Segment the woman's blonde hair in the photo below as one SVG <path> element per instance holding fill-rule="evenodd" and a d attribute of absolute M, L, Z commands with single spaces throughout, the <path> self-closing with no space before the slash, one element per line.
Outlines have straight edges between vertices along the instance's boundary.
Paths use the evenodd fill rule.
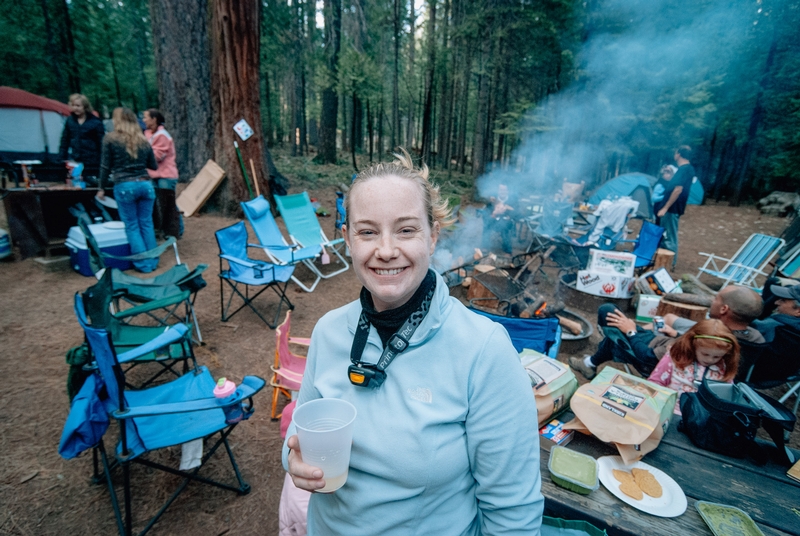
<path fill-rule="evenodd" d="M 402 146 L 399 153 L 394 153 L 395 158 L 394 162 L 377 163 L 361 171 L 356 177 L 351 185 L 350 192 L 359 184 L 370 180 L 394 176 L 411 180 L 420 188 L 429 225 L 433 228 L 435 222 L 439 222 L 440 227 L 445 227 L 453 223 L 451 210 L 446 199 L 442 199 L 438 186 L 432 184 L 429 180 L 429 170 L 426 164 L 422 164 L 420 168 L 416 168 L 409 153 Z M 346 223 L 349 227 L 349 217 L 351 213 L 349 194 L 345 198 Z"/>
<path fill-rule="evenodd" d="M 112 117 L 114 128 L 113 132 L 107 134 L 110 138 L 120 142 L 125 145 L 127 153 L 133 158 L 137 158 L 139 149 L 149 144 L 143 133 L 135 115 L 133 111 L 127 108 L 119 107 L 113 110 Z"/>
<path fill-rule="evenodd" d="M 719 319 L 707 319 L 697 323 L 673 344 L 669 351 L 673 362 L 679 369 L 683 369 L 695 361 L 698 347 L 725 350 L 725 354 L 722 358 L 725 370 L 722 381 L 728 381 L 735 378 L 738 368 L 740 353 L 740 347 L 736 338 L 726 325 Z"/>
<path fill-rule="evenodd" d="M 88 98 L 84 95 L 79 93 L 69 95 L 68 102 L 70 105 L 74 101 L 79 101 L 82 105 L 86 114 L 90 114 L 94 111 Z"/>

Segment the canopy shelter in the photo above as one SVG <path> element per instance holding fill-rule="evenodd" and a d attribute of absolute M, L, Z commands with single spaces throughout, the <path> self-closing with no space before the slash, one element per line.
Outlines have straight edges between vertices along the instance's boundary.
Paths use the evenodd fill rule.
<path fill-rule="evenodd" d="M 633 172 L 617 176 L 600 186 L 589 199 L 588 202 L 593 205 L 598 205 L 603 199 L 627 196 L 639 202 L 639 208 L 635 216 L 650 220 L 654 219 L 652 197 L 652 188 L 658 180 L 653 176 L 637 172 Z"/>
<path fill-rule="evenodd" d="M 61 135 L 66 118 L 70 115 L 70 109 L 66 104 L 30 93 L 23 90 L 0 85 L 0 161 L 7 164 L 20 160 L 40 160 L 44 165 L 57 163 Z M 60 175 L 64 175 L 64 166 L 59 164 Z M 33 169 L 38 174 L 41 169 Z"/>

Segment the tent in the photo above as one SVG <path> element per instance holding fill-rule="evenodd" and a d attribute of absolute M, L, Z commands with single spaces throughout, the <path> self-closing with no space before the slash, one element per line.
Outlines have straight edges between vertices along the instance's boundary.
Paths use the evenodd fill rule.
<path fill-rule="evenodd" d="M 66 119 L 71 111 L 66 104 L 11 87 L 0 86 L 0 160 L 7 165 L 16 160 L 39 160 L 46 164 L 56 164 L 61 134 Z M 62 164 L 58 164 L 58 168 L 63 175 L 64 168 Z M 39 168 L 37 175 L 45 169 Z"/>
<path fill-rule="evenodd" d="M 657 181 L 656 177 L 637 172 L 620 175 L 608 181 L 599 187 L 588 200 L 589 204 L 597 205 L 604 199 L 617 197 L 628 196 L 639 202 L 638 217 L 650 220 L 654 218 L 653 210 L 652 195 L 652 189 Z"/>
<path fill-rule="evenodd" d="M 704 195 L 704 189 L 700 180 L 695 176 L 693 179 L 692 184 L 690 188 L 689 197 L 687 203 L 691 205 L 701 205 L 703 201 Z"/>

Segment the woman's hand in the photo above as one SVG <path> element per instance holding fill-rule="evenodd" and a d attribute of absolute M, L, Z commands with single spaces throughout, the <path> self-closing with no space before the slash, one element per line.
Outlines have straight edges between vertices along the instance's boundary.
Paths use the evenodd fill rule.
<path fill-rule="evenodd" d="M 299 442 L 297 435 L 293 435 L 288 440 L 287 445 L 290 449 L 288 457 L 289 473 L 296 487 L 307 491 L 314 492 L 324 487 L 325 483 L 322 470 L 304 463 L 302 459 Z"/>
<path fill-rule="evenodd" d="M 635 322 L 627 317 L 619 311 L 614 311 L 607 314 L 606 319 L 608 326 L 614 327 L 620 329 L 623 333 L 627 333 L 631 331 L 636 331 L 636 326 Z"/>
<path fill-rule="evenodd" d="M 105 194 L 103 189 L 102 188 L 98 190 L 95 197 L 100 200 L 104 200 L 105 198 Z"/>

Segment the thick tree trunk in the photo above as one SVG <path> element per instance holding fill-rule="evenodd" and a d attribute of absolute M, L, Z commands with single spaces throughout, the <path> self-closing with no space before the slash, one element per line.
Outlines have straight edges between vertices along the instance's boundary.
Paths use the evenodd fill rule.
<path fill-rule="evenodd" d="M 483 49 L 481 55 L 481 73 L 479 77 L 479 83 L 476 119 L 473 149 L 473 158 L 472 175 L 476 177 L 483 173 L 485 168 L 485 143 L 489 97 L 489 85 L 490 81 L 487 71 L 488 55 L 488 36 L 484 35 L 483 44 Z"/>
<path fill-rule="evenodd" d="M 69 5 L 68 0 L 62 0 L 61 5 L 62 15 L 64 22 L 64 39 L 62 42 L 62 50 L 67 59 L 68 73 L 68 80 L 71 93 L 81 93 L 81 86 L 79 68 L 75 55 L 75 48 L 71 17 L 69 11 Z"/>
<path fill-rule="evenodd" d="M 59 98 L 59 101 L 66 102 L 68 97 L 61 70 L 59 55 L 55 45 L 54 38 L 47 0 L 40 0 L 40 4 L 45 25 L 47 51 L 50 57 L 50 61 L 52 66 Z"/>
<path fill-rule="evenodd" d="M 394 59 L 393 65 L 392 94 L 392 118 L 391 151 L 394 151 L 400 141 L 401 132 L 399 108 L 399 58 L 401 21 L 400 14 L 400 0 L 394 0 L 393 21 Z"/>
<path fill-rule="evenodd" d="M 235 214 L 239 212 L 239 202 L 249 198 L 249 193 L 234 146 L 234 141 L 238 142 L 245 165 L 250 176 L 250 160 L 253 160 L 258 178 L 250 177 L 250 181 L 259 180 L 260 189 L 271 200 L 271 192 L 267 183 L 268 173 L 264 155 L 266 148 L 263 142 L 260 101 L 260 55 L 259 10 L 262 4 L 257 0 L 215 0 L 212 10 L 212 77 L 211 92 L 214 114 L 215 137 L 214 142 L 216 161 L 226 170 L 228 180 L 223 183 L 214 196 L 216 203 L 225 214 Z M 232 128 L 241 119 L 245 119 L 254 131 L 253 135 L 243 142 Z"/>
<path fill-rule="evenodd" d="M 319 158 L 324 163 L 335 163 L 337 159 L 336 146 L 336 141 L 338 113 L 338 97 L 335 87 L 337 80 L 338 66 L 341 38 L 341 0 L 325 0 L 324 6 L 325 14 L 325 33 L 326 37 L 325 52 L 327 59 L 327 86 L 322 89 L 322 105 L 319 134 Z"/>
<path fill-rule="evenodd" d="M 166 119 L 166 126 L 174 139 L 177 165 L 180 177 L 184 181 L 196 175 L 209 159 L 214 157 L 211 94 L 211 66 L 208 21 L 208 10 L 206 0 L 151 0 L 150 5 L 160 108 Z"/>
<path fill-rule="evenodd" d="M 435 29 L 436 25 L 436 4 L 437 0 L 429 0 L 429 16 L 427 34 L 427 61 L 424 104 L 422 127 L 422 160 L 430 166 L 434 163 L 431 157 L 431 151 L 433 132 L 432 120 L 433 110 L 434 78 L 435 71 L 436 53 Z"/>
<path fill-rule="evenodd" d="M 732 206 L 739 206 L 746 177 L 748 173 L 756 136 L 761 123 L 766 115 L 766 111 L 763 102 L 765 89 L 769 82 L 777 46 L 777 39 L 774 34 L 768 54 L 755 103 L 752 113 L 747 138 L 743 147 L 743 161 L 738 174 L 730 204 Z"/>
<path fill-rule="evenodd" d="M 269 73 L 267 70 L 264 74 L 264 86 L 265 108 L 266 112 L 265 125 L 266 132 L 265 137 L 268 148 L 274 146 L 274 134 L 273 119 L 272 115 L 273 113 Z"/>

